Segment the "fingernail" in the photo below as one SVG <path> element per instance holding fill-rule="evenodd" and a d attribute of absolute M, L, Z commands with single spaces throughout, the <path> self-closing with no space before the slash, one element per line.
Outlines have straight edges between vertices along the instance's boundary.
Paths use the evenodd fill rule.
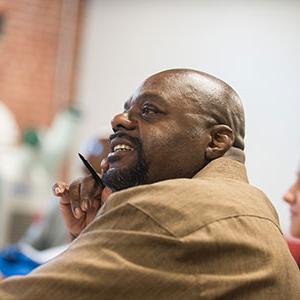
<path fill-rule="evenodd" d="M 75 211 L 75 216 L 78 218 L 82 217 L 81 216 L 81 210 L 77 207 L 76 209 L 75 207 L 74 213 Z"/>
<path fill-rule="evenodd" d="M 83 202 L 80 204 L 81 210 L 85 210 L 85 202 Z"/>
<path fill-rule="evenodd" d="M 58 187 L 55 188 L 55 193 L 57 194 L 61 193 L 61 189 Z"/>
<path fill-rule="evenodd" d="M 88 202 L 89 208 L 92 208 L 93 206 L 93 202 L 95 201 L 89 200 L 89 204 Z"/>

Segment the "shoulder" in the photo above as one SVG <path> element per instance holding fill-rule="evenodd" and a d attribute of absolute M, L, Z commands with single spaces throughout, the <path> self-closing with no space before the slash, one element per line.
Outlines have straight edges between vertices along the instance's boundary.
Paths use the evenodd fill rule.
<path fill-rule="evenodd" d="M 206 179 L 195 178 L 191 179 L 178 179 L 165 181 L 154 184 L 141 186 L 133 188 L 117 193 L 111 197 L 109 201 L 108 210 L 114 209 L 121 205 L 127 205 L 139 212 L 144 214 L 169 231 L 174 236 L 181 237 L 186 235 L 213 222 L 227 218 L 247 215 L 268 220 L 278 226 L 277 216 L 273 207 L 265 195 L 259 190 L 251 186 L 247 183 L 236 180 L 230 180 L 211 178 Z"/>

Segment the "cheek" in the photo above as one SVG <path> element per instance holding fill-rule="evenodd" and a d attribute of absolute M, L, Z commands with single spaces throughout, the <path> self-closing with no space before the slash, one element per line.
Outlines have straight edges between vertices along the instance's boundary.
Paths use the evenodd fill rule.
<path fill-rule="evenodd" d="M 198 148 L 198 141 L 197 141 L 186 134 L 182 134 L 182 132 L 175 131 L 169 132 L 156 131 L 149 135 L 147 137 L 144 141 L 144 155 L 146 160 L 149 165 L 162 166 L 162 165 L 166 168 L 174 168 L 175 166 L 179 167 L 182 165 L 190 165 L 194 163 L 199 160 L 203 160 L 201 152 Z"/>
<path fill-rule="evenodd" d="M 149 162 L 153 160 L 157 160 L 160 157 L 165 156 L 168 151 L 169 147 L 167 146 L 171 143 L 169 143 L 169 139 L 160 132 L 152 132 L 146 136 L 142 142 L 143 148 L 143 153 L 145 157 L 145 159 Z"/>
<path fill-rule="evenodd" d="M 294 207 L 297 211 L 297 213 L 298 211 L 300 215 L 300 194 L 298 191 L 296 194 L 296 202 L 294 206 Z"/>
<path fill-rule="evenodd" d="M 142 138 L 142 142 L 143 150 L 144 157 L 149 166 L 154 167 L 161 166 L 159 165 L 164 164 L 175 156 L 178 151 L 182 138 L 178 126 L 174 125 L 175 126 L 162 126 L 159 128 L 147 128 L 144 132 L 140 132 Z"/>
<path fill-rule="evenodd" d="M 204 137 L 204 130 L 200 131 L 195 129 L 195 124 L 188 124 L 185 122 L 167 120 L 169 121 L 162 123 L 158 126 L 140 127 L 140 135 L 143 147 L 143 151 L 146 161 L 150 164 L 154 162 L 165 164 L 168 162 L 181 162 L 182 160 L 203 161 L 203 151 L 205 142 Z"/>
<path fill-rule="evenodd" d="M 292 217 L 291 222 L 291 232 L 292 236 L 297 237 L 295 238 L 300 238 L 300 195 L 298 192 L 296 196 L 297 201 L 293 208 L 297 213 L 297 214 Z"/>

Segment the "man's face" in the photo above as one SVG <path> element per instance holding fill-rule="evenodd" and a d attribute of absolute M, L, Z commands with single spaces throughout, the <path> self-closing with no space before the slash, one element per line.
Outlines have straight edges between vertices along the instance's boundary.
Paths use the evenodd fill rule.
<path fill-rule="evenodd" d="M 116 115 L 112 121 L 112 126 L 115 133 L 111 138 L 111 151 L 107 159 L 107 168 L 102 179 L 106 185 L 114 190 L 119 190 L 141 184 L 152 183 L 167 179 L 180 178 L 192 178 L 205 164 L 205 150 L 209 140 L 205 123 L 199 114 L 199 107 L 190 98 L 193 92 L 188 78 L 158 74 L 148 79 L 144 83 L 125 104 L 123 113 Z M 186 97 L 187 93 L 190 97 Z"/>
<path fill-rule="evenodd" d="M 283 199 L 290 205 L 291 219 L 290 232 L 293 237 L 300 238 L 300 174 L 298 174 L 298 177 L 294 184 L 292 185 L 288 191 L 284 194 Z"/>

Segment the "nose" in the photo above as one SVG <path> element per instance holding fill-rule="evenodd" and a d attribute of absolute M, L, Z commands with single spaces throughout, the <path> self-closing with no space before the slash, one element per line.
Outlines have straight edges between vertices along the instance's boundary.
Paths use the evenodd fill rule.
<path fill-rule="evenodd" d="M 289 204 L 291 205 L 295 203 L 295 197 L 292 193 L 288 191 L 289 192 L 286 192 L 283 196 L 284 201 L 285 201 Z"/>
<path fill-rule="evenodd" d="M 293 205 L 295 204 L 297 200 L 296 195 L 296 190 L 295 192 L 293 188 L 290 188 L 283 196 L 283 200 L 287 202 L 288 204 Z"/>
<path fill-rule="evenodd" d="M 128 130 L 132 130 L 136 128 L 136 125 L 135 121 L 130 118 L 128 112 L 124 112 L 118 114 L 112 119 L 111 124 L 113 130 L 116 131 L 121 128 Z"/>

